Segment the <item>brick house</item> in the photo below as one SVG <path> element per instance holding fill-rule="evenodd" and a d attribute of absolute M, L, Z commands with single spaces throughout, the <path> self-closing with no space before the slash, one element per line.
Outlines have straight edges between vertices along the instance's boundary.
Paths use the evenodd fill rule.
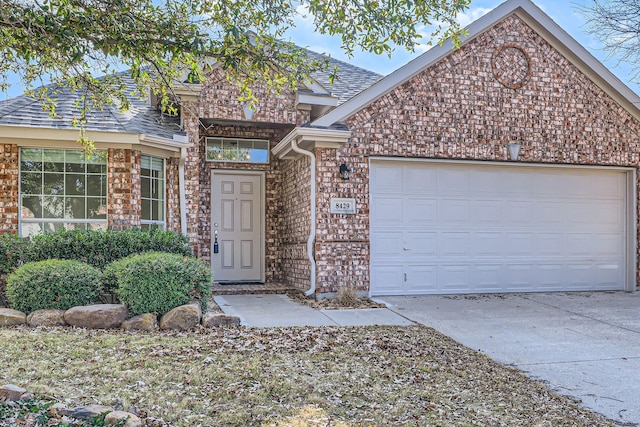
<path fill-rule="evenodd" d="M 37 101 L 23 96 L 0 103 L 0 232 L 30 233 L 62 227 L 117 228 L 159 226 L 187 234 L 197 255 L 211 263 L 216 282 L 281 282 L 324 296 L 343 286 L 353 286 L 370 295 L 585 290 L 635 290 L 637 278 L 638 224 L 637 168 L 640 164 L 640 99 L 529 0 L 509 0 L 468 27 L 469 33 L 459 51 L 439 45 L 386 77 L 340 62 L 341 77 L 332 87 L 322 72 L 305 88 L 276 96 L 258 91 L 259 106 L 255 112 L 247 111 L 221 73 L 214 71 L 206 84 L 180 87 L 180 118 L 161 117 L 151 100 L 133 100 L 131 111 L 105 110 L 90 118 L 88 135 L 104 155 L 86 159 L 77 153 L 77 130 L 41 111 Z M 75 94 L 66 93 L 59 97 L 59 115 L 73 117 Z"/>

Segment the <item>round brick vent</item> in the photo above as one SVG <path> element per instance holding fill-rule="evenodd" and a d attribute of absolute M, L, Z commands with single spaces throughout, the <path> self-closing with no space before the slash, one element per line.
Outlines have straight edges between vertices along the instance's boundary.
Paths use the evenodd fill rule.
<path fill-rule="evenodd" d="M 508 88 L 517 89 L 523 87 L 528 81 L 530 77 L 530 59 L 523 49 L 517 45 L 513 44 L 505 44 L 500 47 L 494 52 L 492 60 L 492 66 L 494 77 L 503 85 Z"/>

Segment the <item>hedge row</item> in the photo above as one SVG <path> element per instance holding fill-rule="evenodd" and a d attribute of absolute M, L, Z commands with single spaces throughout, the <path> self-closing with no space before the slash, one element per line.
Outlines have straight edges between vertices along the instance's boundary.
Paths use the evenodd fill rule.
<path fill-rule="evenodd" d="M 100 230 L 63 230 L 52 233 L 45 233 L 36 235 L 31 238 L 24 238 L 11 234 L 0 234 L 0 274 L 10 273 L 23 263 L 53 259 L 66 259 L 80 261 L 102 270 L 109 264 L 130 255 L 144 252 L 155 251 L 172 253 L 188 256 L 192 254 L 187 238 L 181 234 L 157 229 L 145 230 L 132 229 L 123 231 L 109 230 L 104 231 Z"/>
<path fill-rule="evenodd" d="M 86 263 L 72 260 L 49 260 L 25 263 L 7 277 L 7 297 L 12 308 L 28 313 L 41 309 L 55 308 L 65 310 L 75 306 L 85 305 L 97 302 L 104 289 L 103 278 L 108 278 L 109 285 L 118 296 L 121 303 L 127 306 L 131 314 L 154 313 L 161 315 L 176 307 L 192 301 L 198 301 L 205 312 L 211 293 L 212 274 L 210 268 L 201 260 L 176 254 L 157 252 L 150 252 L 141 254 L 133 255 L 108 265 L 103 273 Z"/>

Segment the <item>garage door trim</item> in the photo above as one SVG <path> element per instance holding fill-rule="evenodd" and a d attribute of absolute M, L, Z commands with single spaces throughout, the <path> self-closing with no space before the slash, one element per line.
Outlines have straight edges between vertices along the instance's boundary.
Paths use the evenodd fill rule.
<path fill-rule="evenodd" d="M 409 163 L 438 163 L 450 165 L 461 165 L 495 167 L 540 168 L 580 169 L 598 171 L 618 171 L 624 174 L 624 187 L 626 202 L 624 217 L 625 224 L 624 247 L 625 252 L 623 256 L 625 264 L 623 272 L 624 278 L 624 287 L 626 291 L 636 291 L 637 254 L 637 202 L 636 169 L 632 167 L 616 166 L 604 166 L 557 164 L 489 161 L 465 160 L 430 159 L 375 157 L 370 157 L 369 162 L 370 174 L 376 163 L 397 163 L 401 165 Z M 371 208 L 372 204 L 372 197 L 376 191 L 372 191 L 373 182 L 370 178 L 369 201 Z M 374 295 L 370 287 L 370 295 Z"/>

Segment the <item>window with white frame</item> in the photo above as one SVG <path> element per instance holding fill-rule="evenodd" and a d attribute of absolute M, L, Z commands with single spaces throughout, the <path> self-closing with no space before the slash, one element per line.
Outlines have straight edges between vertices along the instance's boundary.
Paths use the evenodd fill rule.
<path fill-rule="evenodd" d="M 141 155 L 141 194 L 142 198 L 141 215 L 141 227 L 144 229 L 155 227 L 165 229 L 165 172 L 164 159 L 153 157 L 146 155 Z"/>
<path fill-rule="evenodd" d="M 82 150 L 49 149 L 37 148 L 20 148 L 20 234 L 25 236 L 62 229 L 103 229 L 107 227 L 107 170 L 105 153 L 96 152 L 89 156 Z"/>
<path fill-rule="evenodd" d="M 208 137 L 206 140 L 206 155 L 207 161 L 242 162 L 255 163 L 269 163 L 269 141 L 258 139 L 240 139 L 230 138 Z"/>

